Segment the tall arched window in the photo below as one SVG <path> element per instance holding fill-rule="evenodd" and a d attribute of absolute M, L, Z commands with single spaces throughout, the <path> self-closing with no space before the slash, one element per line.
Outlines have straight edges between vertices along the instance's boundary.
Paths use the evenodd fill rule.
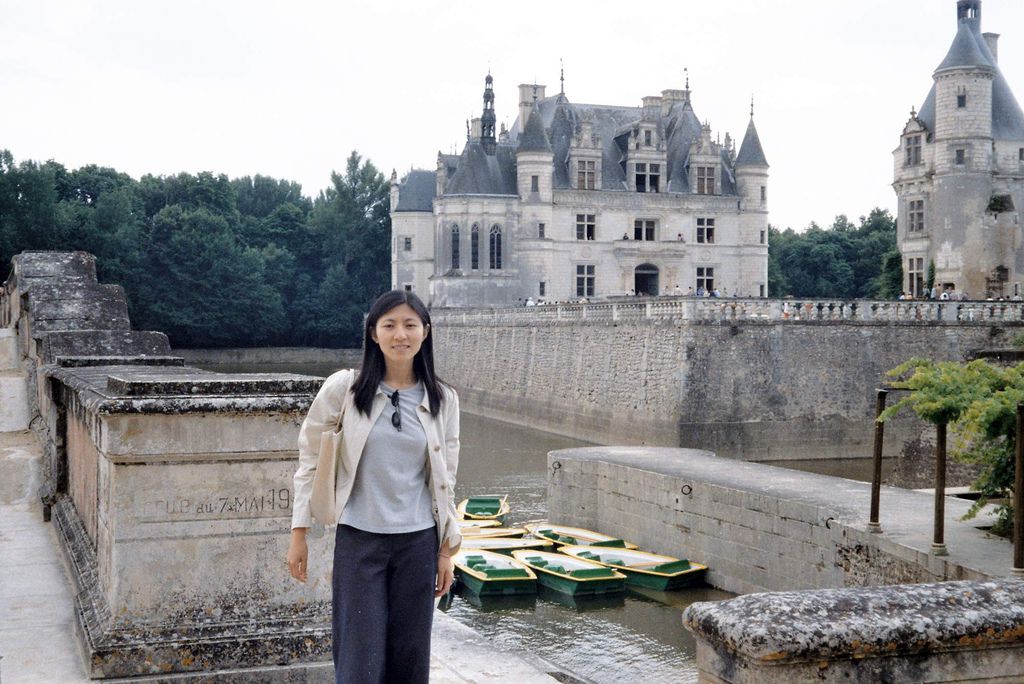
<path fill-rule="evenodd" d="M 495 224 L 490 231 L 490 269 L 499 271 L 502 267 L 502 233 L 499 225 Z"/>
<path fill-rule="evenodd" d="M 451 229 L 451 268 L 454 270 L 460 268 L 459 233 L 459 227 L 454 223 Z"/>
<path fill-rule="evenodd" d="M 479 225 L 474 224 L 471 229 L 471 269 L 475 270 L 479 269 Z"/>

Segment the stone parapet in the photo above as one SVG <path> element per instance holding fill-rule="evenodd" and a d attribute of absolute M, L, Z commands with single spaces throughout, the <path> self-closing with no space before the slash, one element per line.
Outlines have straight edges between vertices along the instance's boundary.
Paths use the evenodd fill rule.
<path fill-rule="evenodd" d="M 707 581 L 718 588 L 738 593 L 971 579 L 978 580 L 1011 575 L 1012 549 L 1007 539 L 991 538 L 973 525 L 986 525 L 985 517 L 968 523 L 961 519 L 971 506 L 969 501 L 947 498 L 945 525 L 949 556 L 930 555 L 933 496 L 927 493 L 884 487 L 881 496 L 881 535 L 867 531 L 871 484 L 823 475 L 725 459 L 702 450 L 643 447 L 592 447 L 554 451 L 549 454 L 548 508 L 551 521 L 595 529 L 633 542 L 650 551 L 692 559 L 708 565 Z"/>
<path fill-rule="evenodd" d="M 283 564 L 291 518 L 291 484 L 298 427 L 322 379 L 287 375 L 234 376 L 191 369 L 130 366 L 91 366 L 47 371 L 56 386 L 53 398 L 65 420 L 66 494 L 58 497 L 53 511 L 79 587 L 78 603 L 91 677 L 112 677 L 319 662 L 329 658 L 330 557 L 327 539 L 310 539 L 310 582 L 304 586 L 291 581 Z"/>
<path fill-rule="evenodd" d="M 968 581 L 927 584 L 753 594 L 722 602 L 693 604 L 683 613 L 683 622 L 697 637 L 697 662 L 702 682 L 727 682 L 731 684 L 786 684 L 797 681 L 950 682 L 976 681 L 1001 682 L 1024 681 L 1024 580 L 1008 579 L 984 582 Z"/>
<path fill-rule="evenodd" d="M 782 322 L 797 323 L 841 321 L 875 323 L 967 323 L 988 324 L 994 322 L 1024 324 L 1024 302 L 962 301 L 810 300 L 674 297 L 642 298 L 629 297 L 619 300 L 580 304 L 564 304 L 529 307 L 478 309 L 435 309 L 431 314 L 434 321 L 448 325 L 518 325 L 527 326 L 560 321 L 567 323 L 590 321 L 596 322 L 654 320 L 703 323 L 741 322 Z"/>
<path fill-rule="evenodd" d="M 298 428 L 323 378 L 284 374 L 223 374 L 185 367 L 162 333 L 131 330 L 123 289 L 96 283 L 94 257 L 83 253 L 24 253 L 16 257 L 0 302 L 5 327 L 0 342 L 4 365 L 25 369 L 11 372 L 31 390 L 18 403 L 33 418 L 43 444 L 40 491 L 46 519 L 52 514 L 73 575 L 79 631 L 89 677 L 102 678 L 215 672 L 240 668 L 263 681 L 313 681 L 329 674 L 322 664 L 330 659 L 330 557 L 327 539 L 310 537 L 310 582 L 303 586 L 291 580 L 285 566 Z"/>
<path fill-rule="evenodd" d="M 454 384 L 473 412 L 597 443 L 675 446 L 710 449 L 723 456 L 752 460 L 871 457 L 876 389 L 890 381 L 885 372 L 915 356 L 944 361 L 963 361 L 980 349 L 1008 343 L 1024 324 L 1017 320 L 1024 305 L 1013 303 L 836 302 L 801 305 L 790 301 L 681 298 L 626 302 L 486 310 L 435 310 L 432 314 L 435 352 L 441 376 Z M 921 422 L 906 413 L 886 425 L 886 457 L 895 457 L 904 441 L 917 437 Z M 974 320 L 948 320 L 962 305 L 961 317 Z"/>

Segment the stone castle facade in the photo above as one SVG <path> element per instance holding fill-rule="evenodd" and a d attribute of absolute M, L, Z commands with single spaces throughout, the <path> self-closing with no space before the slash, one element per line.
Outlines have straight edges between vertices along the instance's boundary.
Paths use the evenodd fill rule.
<path fill-rule="evenodd" d="M 1022 295 L 1020 282 L 1024 281 L 1024 257 L 1019 208 L 1024 207 L 1024 115 L 998 65 L 997 34 L 981 32 L 981 0 L 957 0 L 957 33 L 947 54 L 933 74 L 933 86 L 919 112 L 912 111 L 894 155 L 894 187 L 899 199 L 898 241 L 903 260 L 905 290 L 916 296 L 925 294 L 930 265 L 934 264 L 935 288 L 954 290 L 974 298 Z"/>
<path fill-rule="evenodd" d="M 700 288 L 745 296 L 767 296 L 768 164 L 752 116 L 738 152 L 728 133 L 722 143 L 693 111 L 690 87 L 643 98 L 642 107 L 573 104 L 562 91 L 548 97 L 544 85 L 519 85 L 519 113 L 511 129 L 496 133 L 493 80 L 486 76 L 482 117 L 473 120 L 461 155 L 438 154 L 436 170 L 413 170 L 402 180 L 391 174 L 392 287 L 414 291 L 435 307 L 508 306 L 528 298 L 560 301 L 630 294 L 672 294 Z"/>

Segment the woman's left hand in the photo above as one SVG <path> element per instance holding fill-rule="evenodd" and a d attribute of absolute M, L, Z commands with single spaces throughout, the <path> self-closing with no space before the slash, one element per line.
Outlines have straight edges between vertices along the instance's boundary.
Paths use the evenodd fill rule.
<path fill-rule="evenodd" d="M 437 566 L 438 566 L 435 590 L 435 598 L 442 596 L 448 592 L 452 585 L 454 577 L 454 563 L 451 557 L 444 553 L 439 553 Z"/>

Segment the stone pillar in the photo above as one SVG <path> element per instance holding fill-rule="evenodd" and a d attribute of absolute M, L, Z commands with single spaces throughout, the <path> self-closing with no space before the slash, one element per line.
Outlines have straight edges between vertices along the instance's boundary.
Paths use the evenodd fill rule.
<path fill-rule="evenodd" d="M 54 386 L 54 403 L 66 417 L 63 457 L 67 465 L 67 485 L 54 504 L 54 517 L 77 584 L 77 610 L 91 678 L 246 668 L 251 674 L 282 665 L 330 660 L 330 560 L 327 539 L 311 539 L 310 581 L 304 586 L 290 579 L 284 560 L 288 542 L 298 427 L 322 379 L 289 375 L 228 375 L 180 367 L 86 366 L 53 368 L 47 373 Z"/>

